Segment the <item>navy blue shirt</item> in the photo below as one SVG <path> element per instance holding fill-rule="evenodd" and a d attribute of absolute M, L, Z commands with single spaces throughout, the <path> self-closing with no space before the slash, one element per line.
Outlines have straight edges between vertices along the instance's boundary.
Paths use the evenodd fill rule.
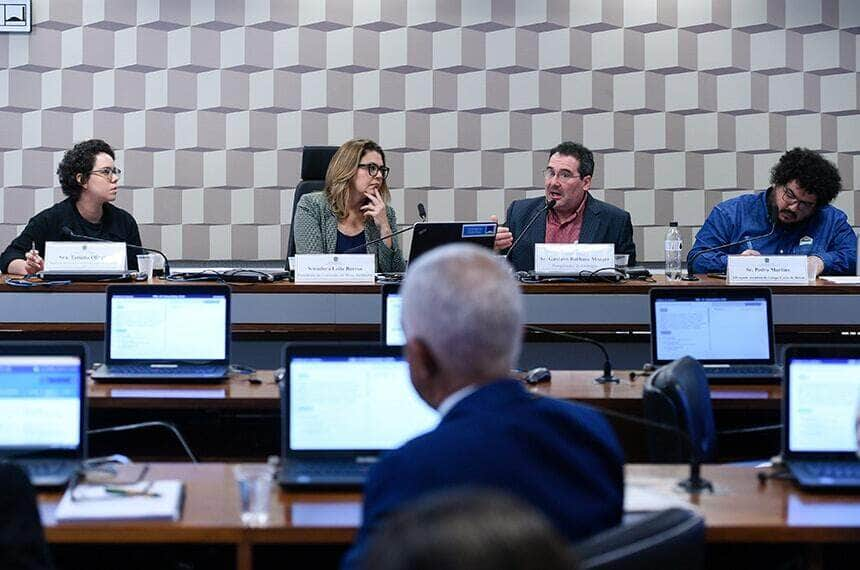
<path fill-rule="evenodd" d="M 348 251 L 351 253 L 366 253 L 366 241 L 365 232 L 363 231 L 353 236 L 349 236 L 338 230 L 335 253 L 344 253 Z"/>
<path fill-rule="evenodd" d="M 750 239 L 767 234 L 773 226 L 768 214 L 768 190 L 755 194 L 744 195 L 716 204 L 696 237 L 695 243 L 688 255 L 688 260 L 701 250 L 742 240 L 748 240 L 737 246 L 702 254 L 695 259 L 691 273 L 724 272 L 727 266 L 727 255 L 737 255 L 748 249 L 754 249 L 765 255 L 775 254 L 817 256 L 824 262 L 824 274 L 854 274 L 857 255 L 857 240 L 845 213 L 831 205 L 822 206 L 803 222 L 789 226 L 778 224 L 772 236 Z"/>

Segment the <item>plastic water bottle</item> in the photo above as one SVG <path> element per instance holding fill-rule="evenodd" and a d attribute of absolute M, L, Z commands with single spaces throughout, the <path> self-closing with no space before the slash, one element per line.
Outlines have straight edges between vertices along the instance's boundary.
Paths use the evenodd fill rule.
<path fill-rule="evenodd" d="M 673 281 L 681 279 L 681 258 L 682 242 L 677 222 L 673 220 L 670 224 L 665 240 L 665 274 L 668 280 Z"/>

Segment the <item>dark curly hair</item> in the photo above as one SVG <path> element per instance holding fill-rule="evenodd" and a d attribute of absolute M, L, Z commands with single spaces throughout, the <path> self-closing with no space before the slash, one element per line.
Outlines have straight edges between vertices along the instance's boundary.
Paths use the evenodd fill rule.
<path fill-rule="evenodd" d="M 815 151 L 805 148 L 796 147 L 783 154 L 776 165 L 771 170 L 771 184 L 783 186 L 795 179 L 801 189 L 816 196 L 818 208 L 826 205 L 833 201 L 842 188 L 841 177 L 836 166 Z"/>
<path fill-rule="evenodd" d="M 115 153 L 108 143 L 99 139 L 90 139 L 77 144 L 65 153 L 58 166 L 57 173 L 63 193 L 77 200 L 82 192 L 81 184 L 85 183 L 89 177 L 95 163 L 96 156 L 101 153 L 105 153 L 115 160 Z M 81 174 L 81 183 L 77 180 L 77 174 Z"/>
<path fill-rule="evenodd" d="M 578 159 L 579 163 L 578 171 L 581 178 L 592 175 L 594 171 L 594 160 L 592 152 L 586 147 L 578 143 L 565 141 L 550 150 L 550 158 L 557 153 L 564 156 L 570 156 Z"/>

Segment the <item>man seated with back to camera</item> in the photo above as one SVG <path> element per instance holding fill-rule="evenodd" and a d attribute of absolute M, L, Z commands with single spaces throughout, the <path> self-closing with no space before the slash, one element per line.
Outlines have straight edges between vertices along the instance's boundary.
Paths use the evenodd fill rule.
<path fill-rule="evenodd" d="M 515 240 L 519 239 L 514 249 L 509 252 L 509 260 L 517 271 L 530 271 L 534 269 L 534 246 L 538 243 L 582 243 L 586 244 L 611 243 L 615 245 L 615 254 L 629 254 L 628 264 L 635 265 L 636 251 L 630 214 L 622 209 L 597 199 L 589 194 L 594 170 L 594 160 L 592 152 L 583 145 L 572 142 L 563 142 L 550 150 L 548 165 L 543 171 L 545 188 L 545 196 L 513 201 L 507 209 L 505 226 L 498 226 L 494 246 L 495 250 L 500 252 L 510 249 Z M 547 203 L 554 200 L 554 206 L 547 211 Z M 492 221 L 497 221 L 497 216 L 491 216 Z M 536 215 L 534 222 L 525 230 Z"/>
<path fill-rule="evenodd" d="M 618 524 L 621 520 L 623 491 L 622 451 L 611 427 L 600 413 L 571 403 L 530 393 L 520 382 L 510 379 L 511 368 L 516 364 L 520 352 L 524 316 L 522 295 L 508 265 L 488 250 L 473 245 L 455 244 L 432 250 L 410 265 L 402 285 L 402 322 L 406 341 L 405 352 L 413 385 L 422 399 L 443 416 L 437 428 L 385 455 L 371 470 L 365 489 L 363 524 L 355 544 L 343 560 L 343 568 L 359 568 L 369 538 L 388 514 L 429 492 L 467 485 L 498 489 L 519 497 L 545 515 L 567 540 L 574 541 Z"/>
<path fill-rule="evenodd" d="M 814 151 L 803 148 L 795 148 L 782 155 L 771 171 L 771 188 L 758 193 L 742 195 L 717 204 L 698 233 L 693 247 L 688 254 L 688 261 L 704 250 L 740 241 L 739 245 L 698 255 L 690 268 L 691 273 L 726 272 L 728 255 L 771 255 L 778 254 L 807 256 L 811 270 L 817 276 L 822 273 L 835 274 L 854 273 L 857 255 L 856 238 L 845 213 L 831 205 L 841 189 L 841 177 L 836 166 Z"/>

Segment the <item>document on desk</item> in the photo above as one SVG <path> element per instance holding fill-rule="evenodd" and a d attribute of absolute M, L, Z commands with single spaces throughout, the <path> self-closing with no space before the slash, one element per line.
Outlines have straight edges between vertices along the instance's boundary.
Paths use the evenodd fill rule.
<path fill-rule="evenodd" d="M 146 520 L 162 520 L 177 521 L 181 519 L 184 491 L 183 481 L 178 480 L 160 480 L 151 482 L 145 481 L 133 485 L 113 486 L 82 484 L 65 492 L 56 510 L 57 522 L 64 522 Z"/>
<path fill-rule="evenodd" d="M 674 507 L 697 511 L 697 507 L 689 501 L 689 495 L 677 491 L 676 480 L 661 478 L 650 478 L 646 477 L 638 478 L 627 477 L 625 484 L 624 501 L 624 513 L 659 511 Z"/>
<path fill-rule="evenodd" d="M 847 285 L 860 284 L 860 276 L 823 276 L 819 279 L 826 281 L 837 284 Z"/>

